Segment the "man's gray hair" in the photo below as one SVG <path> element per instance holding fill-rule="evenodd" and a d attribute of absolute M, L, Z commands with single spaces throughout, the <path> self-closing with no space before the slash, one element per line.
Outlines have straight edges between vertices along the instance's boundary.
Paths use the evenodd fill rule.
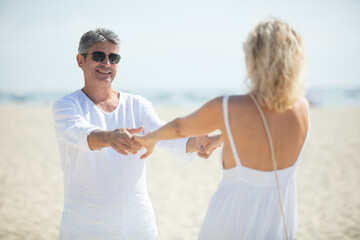
<path fill-rule="evenodd" d="M 102 28 L 98 28 L 94 30 L 92 30 L 87 32 L 82 36 L 79 44 L 78 53 L 81 54 L 87 53 L 91 46 L 95 43 L 99 42 L 103 42 L 107 43 L 108 42 L 116 44 L 116 46 L 118 46 L 120 42 L 120 40 L 117 34 L 112 31 L 108 29 Z"/>

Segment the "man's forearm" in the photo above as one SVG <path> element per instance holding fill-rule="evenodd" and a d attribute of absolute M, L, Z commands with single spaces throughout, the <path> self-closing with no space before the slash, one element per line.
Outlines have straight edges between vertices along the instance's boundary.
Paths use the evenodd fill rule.
<path fill-rule="evenodd" d="M 91 150 L 95 150 L 111 146 L 110 135 L 110 131 L 96 130 L 95 130 L 89 134 L 87 138 L 88 143 L 89 147 Z"/>

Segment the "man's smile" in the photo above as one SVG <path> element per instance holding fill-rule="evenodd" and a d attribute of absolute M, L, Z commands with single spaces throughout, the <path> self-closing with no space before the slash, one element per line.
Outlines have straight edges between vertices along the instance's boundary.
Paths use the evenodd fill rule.
<path fill-rule="evenodd" d="M 106 69 L 96 69 L 96 72 L 102 74 L 106 75 L 110 75 L 111 73 L 112 72 Z"/>

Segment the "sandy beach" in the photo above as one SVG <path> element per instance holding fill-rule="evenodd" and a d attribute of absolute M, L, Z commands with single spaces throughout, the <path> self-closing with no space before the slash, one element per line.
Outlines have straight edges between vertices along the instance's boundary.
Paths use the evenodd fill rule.
<path fill-rule="evenodd" d="M 50 105 L 2 104 L 0 108 L 0 130 L 1 134 L 0 145 L 0 239 L 5 240 L 35 239 L 40 240 L 57 239 L 63 203 L 63 175 L 54 131 Z M 299 225 L 297 239 L 360 239 L 360 124 L 360 106 L 350 108 L 311 108 L 311 129 L 308 141 L 297 172 L 297 179 L 299 218 Z M 181 162 L 173 158 L 163 150 L 157 148 L 155 152 L 147 161 L 147 174 L 148 188 L 156 216 L 160 240 L 196 240 L 210 200 L 221 178 L 220 149 L 208 160 L 197 158 L 192 162 Z M 169 121 L 175 117 L 190 113 L 191 108 L 171 106 L 154 106 L 162 119 Z"/>

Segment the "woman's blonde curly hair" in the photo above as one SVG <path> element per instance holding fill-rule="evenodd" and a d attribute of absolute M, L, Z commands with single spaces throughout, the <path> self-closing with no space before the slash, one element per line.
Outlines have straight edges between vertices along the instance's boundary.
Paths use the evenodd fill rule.
<path fill-rule="evenodd" d="M 304 95 L 305 75 L 305 52 L 301 36 L 288 24 L 278 19 L 273 19 L 258 24 L 248 36 L 247 40 L 244 42 L 243 47 L 246 57 L 246 63 L 248 72 L 247 83 L 250 92 L 254 95 L 261 105 L 278 112 L 282 112 L 293 107 L 296 102 Z"/>

